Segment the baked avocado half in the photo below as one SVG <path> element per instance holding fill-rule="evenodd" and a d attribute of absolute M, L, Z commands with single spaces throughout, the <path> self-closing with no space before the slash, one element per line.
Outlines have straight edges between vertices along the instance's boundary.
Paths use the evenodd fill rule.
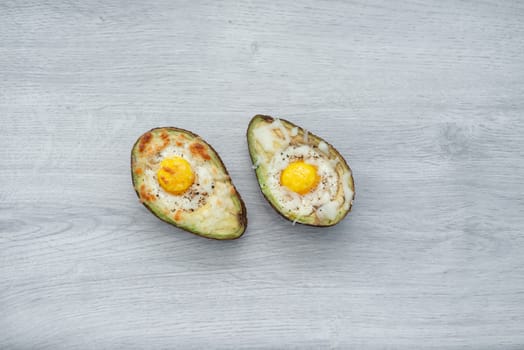
<path fill-rule="evenodd" d="M 355 187 L 352 172 L 346 161 L 336 149 L 321 138 L 286 120 L 263 115 L 255 115 L 248 126 L 247 137 L 249 151 L 262 193 L 275 210 L 288 220 L 302 224 L 321 227 L 334 225 L 340 222 L 351 210 L 355 196 Z"/>
<path fill-rule="evenodd" d="M 199 136 L 189 131 L 173 127 L 154 128 L 140 136 L 132 148 L 131 157 L 132 182 L 140 201 L 158 218 L 179 228 L 207 238 L 222 240 L 236 239 L 245 232 L 247 225 L 247 217 L 245 204 L 232 182 L 226 168 L 216 151 Z"/>

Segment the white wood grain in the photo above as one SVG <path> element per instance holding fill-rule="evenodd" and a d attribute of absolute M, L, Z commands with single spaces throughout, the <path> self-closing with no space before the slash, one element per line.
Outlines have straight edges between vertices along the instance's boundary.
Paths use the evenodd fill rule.
<path fill-rule="evenodd" d="M 364 1 L 247 2 L 183 1 L 26 1 L 0 2 L 0 279 L 0 349 L 201 348 L 337 348 L 518 349 L 524 347 L 524 122 L 524 5 L 517 1 Z M 219 151 L 247 205 L 250 223 L 245 237 L 233 242 L 216 242 L 193 236 L 160 222 L 140 206 L 130 184 L 129 153 L 135 139 L 148 128 L 165 125 L 189 129 L 203 136 Z M 357 200 L 353 212 L 339 226 L 323 230 L 289 224 L 273 212 L 260 193 L 251 169 L 244 136 L 249 118 L 257 112 L 285 117 L 328 139 L 346 156 L 355 173 Z"/>

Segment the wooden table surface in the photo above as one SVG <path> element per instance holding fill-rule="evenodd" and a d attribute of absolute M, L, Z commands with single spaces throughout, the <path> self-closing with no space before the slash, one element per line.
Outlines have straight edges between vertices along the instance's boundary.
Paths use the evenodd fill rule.
<path fill-rule="evenodd" d="M 252 1 L 5 1 L 0 4 L 0 349 L 161 349 L 295 348 L 300 349 L 520 349 L 524 346 L 524 6 L 520 1 L 313 1 L 290 2 Z M 130 183 L 129 154 L 136 137 L 156 126 L 175 126 L 192 130 L 210 142 L 221 155 L 247 205 L 250 226 L 242 239 L 229 242 L 212 241 L 186 233 L 157 220 L 140 205 Z M 260 194 L 247 152 L 245 130 L 252 115 L 259 113 L 279 116 L 298 123 L 335 145 L 353 167 L 357 196 L 353 212 L 335 228 L 321 229 L 290 224 L 275 213 Z"/>

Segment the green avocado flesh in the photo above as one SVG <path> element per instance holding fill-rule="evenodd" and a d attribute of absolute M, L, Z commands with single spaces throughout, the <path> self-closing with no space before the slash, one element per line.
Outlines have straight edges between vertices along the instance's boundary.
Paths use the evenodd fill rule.
<path fill-rule="evenodd" d="M 247 226 L 247 216 L 245 204 L 234 186 L 222 161 L 214 149 L 199 136 L 186 130 L 172 127 L 164 127 L 150 130 L 138 138 L 131 151 L 131 169 L 133 186 L 140 200 L 148 210 L 160 219 L 179 228 L 203 237 L 220 240 L 236 239 L 244 233 Z M 168 192 L 160 184 L 157 178 L 159 169 L 165 169 L 162 162 L 173 158 L 183 159 L 189 163 L 193 180 L 190 186 L 181 193 Z M 186 178 L 192 178 L 185 172 Z M 172 169 L 167 169 L 172 174 Z"/>
<path fill-rule="evenodd" d="M 351 210 L 355 194 L 355 187 L 352 172 L 346 161 L 334 147 L 319 137 L 286 120 L 273 118 L 269 116 L 257 115 L 252 118 L 247 131 L 247 139 L 249 151 L 253 165 L 262 193 L 274 209 L 285 218 L 291 221 L 302 224 L 321 227 L 332 226 L 340 222 Z M 282 184 L 280 178 L 282 171 L 292 162 L 304 162 L 315 166 L 319 180 L 318 184 L 307 193 L 301 194 L 294 192 Z"/>

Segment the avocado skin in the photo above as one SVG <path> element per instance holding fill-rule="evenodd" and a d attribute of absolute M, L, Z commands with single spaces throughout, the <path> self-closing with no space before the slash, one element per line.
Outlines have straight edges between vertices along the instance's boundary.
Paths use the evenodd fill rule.
<path fill-rule="evenodd" d="M 154 216 L 170 225 L 182 230 L 208 239 L 224 241 L 225 240 L 234 240 L 240 238 L 246 231 L 248 222 L 247 215 L 247 210 L 244 202 L 240 194 L 231 180 L 231 184 L 235 190 L 236 194 L 241 206 L 241 212 L 238 217 L 243 229 L 238 235 L 229 237 L 219 238 L 212 235 L 205 235 L 195 230 L 195 231 L 176 225 L 152 210 L 146 203 L 142 202 L 142 203 Z M 133 187 L 138 198 L 141 198 L 136 187 L 135 176 L 133 172 L 134 152 L 143 135 L 159 130 L 170 130 L 186 134 L 194 138 L 199 138 L 201 142 L 205 143 L 208 148 L 215 154 L 221 168 L 224 169 L 225 174 L 231 179 L 230 175 L 219 154 L 210 144 L 198 135 L 190 131 L 181 128 L 173 127 L 157 127 L 146 132 L 139 137 L 133 145 L 131 153 L 131 174 Z"/>
<path fill-rule="evenodd" d="M 256 114 L 251 120 L 246 131 L 246 135 L 250 157 L 252 164 L 255 164 L 255 154 L 250 135 L 250 132 L 254 125 L 256 123 L 260 121 L 272 122 L 276 119 L 268 115 Z M 353 193 L 353 199 L 357 198 L 356 197 L 355 184 L 352 170 L 343 156 L 339 153 L 337 149 L 328 142 L 322 138 L 309 131 L 308 132 L 309 136 L 323 141 L 328 145 L 329 149 L 335 151 L 338 159 L 342 161 L 349 170 Z M 255 171 L 260 190 L 266 200 L 275 211 L 286 220 L 293 222 L 296 220 L 290 218 L 280 211 L 273 203 L 271 199 L 262 189 L 262 185 L 266 181 L 257 173 L 258 167 Z M 349 209 L 335 221 L 329 224 L 313 224 L 296 221 L 296 223 L 307 226 L 316 227 L 331 227 L 336 225 L 344 219 L 351 211 L 353 205 L 350 203 Z M 283 118 L 278 118 L 280 121 L 293 127 L 297 127 L 302 131 L 301 127 Z"/>

